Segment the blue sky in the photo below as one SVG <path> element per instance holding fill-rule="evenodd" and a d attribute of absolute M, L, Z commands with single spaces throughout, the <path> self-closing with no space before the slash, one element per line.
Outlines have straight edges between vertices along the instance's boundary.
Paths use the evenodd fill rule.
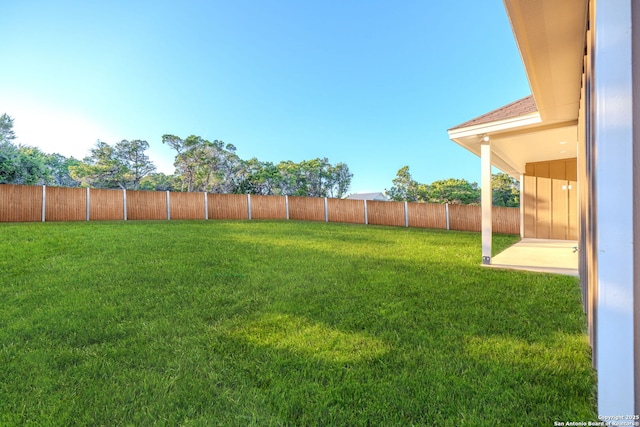
<path fill-rule="evenodd" d="M 415 180 L 426 183 L 451 177 L 480 181 L 480 160 L 448 139 L 447 129 L 531 93 L 501 0 L 455 2 L 348 0 L 308 1 L 304 0 L 114 1 L 105 2 L 25 0 L 3 4 L 0 31 L 0 112 L 13 116 L 17 143 L 41 147 L 42 151 L 83 158 L 98 139 L 113 144 L 122 139 L 145 139 L 151 144 L 149 155 L 161 171 L 172 174 L 174 153 L 160 141 L 163 133 L 186 137 L 192 134 L 236 145 L 239 156 L 274 162 L 328 157 L 331 163 L 346 162 L 354 176 L 350 192 L 380 191 L 390 187 L 398 169 L 407 164 Z"/>

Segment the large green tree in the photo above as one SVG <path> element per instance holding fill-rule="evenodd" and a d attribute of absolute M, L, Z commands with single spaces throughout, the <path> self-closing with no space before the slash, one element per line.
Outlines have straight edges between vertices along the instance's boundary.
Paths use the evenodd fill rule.
<path fill-rule="evenodd" d="M 518 181 L 507 174 L 503 173 L 493 174 L 492 181 L 492 192 L 493 206 L 514 207 L 520 207 L 520 184 Z"/>
<path fill-rule="evenodd" d="M 0 183 L 31 185 L 51 184 L 53 181 L 52 169 L 49 165 L 50 161 L 50 156 L 44 153 L 39 148 L 22 145 L 16 146 L 13 142 L 16 138 L 13 128 L 14 123 L 13 119 L 8 114 L 4 113 L 0 118 Z"/>
<path fill-rule="evenodd" d="M 201 137 L 193 135 L 183 139 L 173 135 L 163 135 L 162 141 L 178 152 L 175 157 L 176 177 L 181 183 L 181 191 L 202 191 L 222 193 L 231 193 L 235 189 L 236 181 L 235 176 L 240 167 L 240 160 L 235 153 L 236 149 L 232 144 L 226 144 L 222 141 L 209 141 Z"/>
<path fill-rule="evenodd" d="M 34 185 L 53 184 L 52 170 L 47 166 L 48 156 L 36 147 L 22 146 L 15 146 L 9 143 L 5 143 L 0 146 L 0 183 L 11 184 Z"/>
<path fill-rule="evenodd" d="M 283 161 L 276 165 L 281 177 L 280 182 L 280 193 L 284 195 L 289 195 L 313 197 L 341 197 L 345 195 L 350 185 L 353 174 L 350 173 L 348 166 L 344 163 L 339 163 L 333 166 L 327 158 L 317 158 L 309 160 L 304 160 L 298 163 L 290 161 Z"/>
<path fill-rule="evenodd" d="M 350 171 L 348 165 L 342 162 L 340 162 L 335 165 L 329 167 L 330 184 L 328 188 L 328 196 L 330 197 L 341 198 L 346 195 L 349 189 L 353 175 Z"/>
<path fill-rule="evenodd" d="M 387 191 L 387 195 L 394 201 L 423 202 L 427 202 L 427 186 L 414 180 L 410 172 L 409 166 L 404 166 L 399 169 L 396 176 L 392 181 L 393 186 Z"/>
<path fill-rule="evenodd" d="M 77 166 L 80 162 L 72 157 L 68 158 L 60 154 L 47 154 L 35 147 L 20 145 L 16 146 L 13 142 L 16 138 L 13 128 L 13 119 L 6 113 L 0 116 L 0 183 L 5 183 L 31 185 L 49 185 L 69 187 L 77 186 L 81 184 L 70 176 L 70 166 Z"/>
<path fill-rule="evenodd" d="M 49 171 L 50 181 L 45 184 L 49 185 L 67 187 L 77 187 L 81 185 L 81 183 L 72 177 L 70 169 L 73 166 L 77 166 L 81 164 L 80 161 L 72 157 L 68 158 L 60 154 L 55 153 L 53 154 L 46 155 L 45 160 L 45 165 Z"/>
<path fill-rule="evenodd" d="M 428 186 L 428 197 L 426 201 L 430 203 L 468 204 L 473 205 L 479 204 L 481 195 L 480 190 L 477 183 L 461 179 L 450 178 L 448 179 L 435 181 Z"/>
<path fill-rule="evenodd" d="M 159 191 L 175 191 L 177 187 L 175 177 L 172 175 L 167 175 L 163 173 L 151 173 L 140 180 L 140 190 Z"/>
<path fill-rule="evenodd" d="M 148 147 L 148 142 L 137 140 L 130 141 L 122 140 L 114 146 L 99 140 L 90 151 L 90 155 L 84 158 L 80 164 L 70 166 L 71 177 L 86 186 L 102 188 L 138 189 L 143 178 L 155 170 L 155 166 L 144 153 Z"/>
<path fill-rule="evenodd" d="M 0 183 L 11 183 L 14 181 L 17 170 L 17 159 L 18 155 L 17 148 L 12 144 L 15 137 L 13 129 L 13 119 L 8 114 L 4 113 L 0 118 Z"/>
<path fill-rule="evenodd" d="M 116 158 L 114 147 L 103 141 L 98 141 L 90 150 L 90 155 L 84 158 L 82 163 L 70 167 L 71 174 L 72 178 L 79 181 L 85 186 L 100 188 L 118 188 L 127 189 L 125 174 L 126 172 L 124 164 Z"/>
<path fill-rule="evenodd" d="M 146 176 L 155 171 L 156 167 L 145 153 L 149 148 L 148 142 L 143 140 L 123 140 L 115 144 L 114 151 L 115 158 L 124 166 L 124 173 L 123 178 L 131 188 L 135 190 L 139 189 L 141 180 Z"/>
<path fill-rule="evenodd" d="M 263 162 L 254 157 L 248 160 L 241 162 L 241 166 L 237 174 L 238 180 L 234 190 L 235 193 L 243 194 L 274 195 L 280 194 L 282 181 L 282 177 L 277 166 L 270 162 Z"/>
<path fill-rule="evenodd" d="M 3 113 L 0 117 L 0 146 L 6 143 L 12 144 L 15 138 L 15 134 L 13 129 L 14 123 L 14 119 L 10 117 L 7 113 Z"/>
<path fill-rule="evenodd" d="M 18 170 L 19 166 L 19 153 L 16 147 L 9 143 L 4 143 L 0 144 L 0 184 L 14 183 L 19 172 Z"/>
<path fill-rule="evenodd" d="M 27 185 L 37 185 L 50 184 L 52 181 L 51 171 L 47 166 L 47 155 L 39 149 L 35 147 L 23 146 L 18 146 L 17 171 L 15 179 L 13 183 Z"/>

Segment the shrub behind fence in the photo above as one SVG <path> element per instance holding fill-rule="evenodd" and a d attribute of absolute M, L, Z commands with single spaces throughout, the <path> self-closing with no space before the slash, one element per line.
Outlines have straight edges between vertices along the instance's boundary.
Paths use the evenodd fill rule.
<path fill-rule="evenodd" d="M 11 185 L 3 184 L 0 188 L 0 222 L 71 221 L 115 220 L 195 220 L 218 219 L 287 219 L 443 229 L 474 231 L 481 231 L 481 208 L 477 206 L 353 200 L 326 198 L 222 194 L 93 189 Z M 520 234 L 520 208 L 493 207 L 493 232 L 511 234 Z"/>

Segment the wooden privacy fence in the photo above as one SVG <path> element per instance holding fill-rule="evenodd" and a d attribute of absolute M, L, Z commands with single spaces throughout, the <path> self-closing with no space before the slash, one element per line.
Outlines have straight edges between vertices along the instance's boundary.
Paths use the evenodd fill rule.
<path fill-rule="evenodd" d="M 0 222 L 79 221 L 102 220 L 197 220 L 220 219 L 272 219 L 317 221 L 474 231 L 481 231 L 481 210 L 480 206 L 373 201 L 285 196 L 274 196 L 145 191 L 10 185 L 4 183 L 0 188 Z M 520 208 L 493 207 L 493 233 L 520 234 Z"/>

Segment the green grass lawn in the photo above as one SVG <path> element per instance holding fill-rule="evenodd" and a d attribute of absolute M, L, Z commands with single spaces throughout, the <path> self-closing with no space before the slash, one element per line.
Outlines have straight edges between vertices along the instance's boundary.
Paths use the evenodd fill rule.
<path fill-rule="evenodd" d="M 594 381 L 577 278 L 481 268 L 480 235 L 475 233 L 322 223 L 245 221 L 135 222 L 0 224 L 0 425 L 155 425 L 308 426 L 321 425 L 440 426 L 553 425 L 553 421 L 595 421 Z M 503 248 L 518 240 L 513 236 L 494 236 L 494 247 Z"/>

